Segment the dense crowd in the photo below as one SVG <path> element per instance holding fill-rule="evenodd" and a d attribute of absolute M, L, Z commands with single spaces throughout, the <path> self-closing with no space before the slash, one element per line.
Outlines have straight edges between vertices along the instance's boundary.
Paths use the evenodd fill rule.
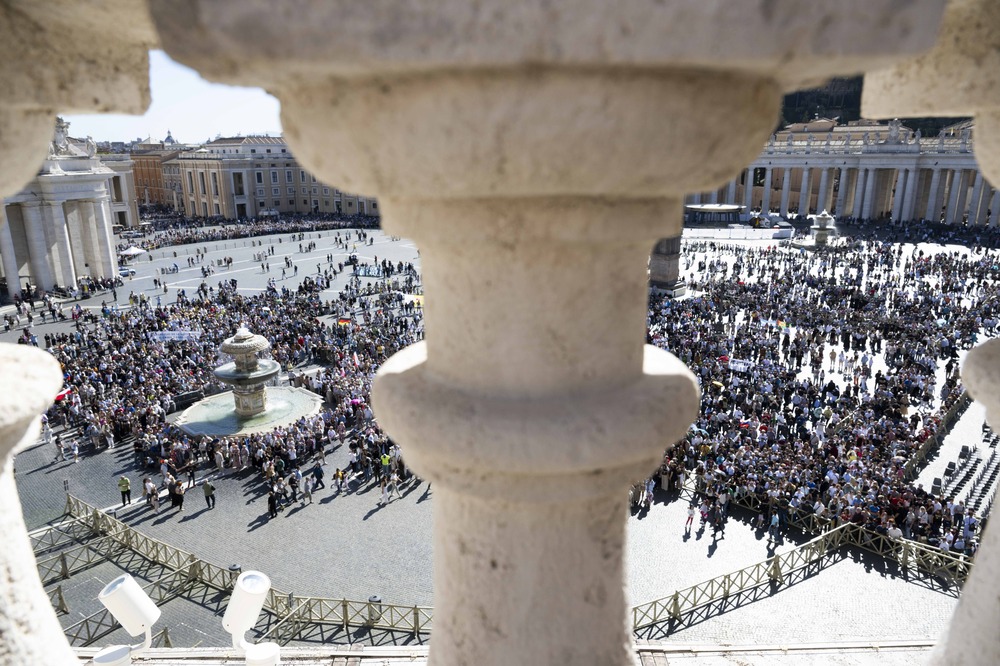
<path fill-rule="evenodd" d="M 694 297 L 681 300 L 654 297 L 650 304 L 649 341 L 673 352 L 697 374 L 702 388 L 701 414 L 683 443 L 666 454 L 660 481 L 669 489 L 689 479 L 708 501 L 701 508 L 704 519 L 719 526 L 731 500 L 755 496 L 764 508 L 758 520 L 783 526 L 790 510 L 814 514 L 834 525 L 848 520 L 891 536 L 907 536 L 954 551 L 973 553 L 979 518 L 951 497 L 935 496 L 906 479 L 905 464 L 925 440 L 937 434 L 943 415 L 960 396 L 957 351 L 971 347 L 982 332 L 996 332 L 998 259 L 986 251 L 973 254 L 905 252 L 898 246 L 872 241 L 862 243 L 849 263 L 835 252 L 809 254 L 783 250 L 689 244 L 687 254 L 709 251 L 698 259 Z M 883 359 L 886 367 L 875 370 L 876 357 Z"/>

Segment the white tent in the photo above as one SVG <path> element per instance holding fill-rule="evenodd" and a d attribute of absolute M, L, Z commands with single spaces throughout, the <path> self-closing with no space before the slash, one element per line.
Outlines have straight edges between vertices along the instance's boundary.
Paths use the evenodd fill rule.
<path fill-rule="evenodd" d="M 118 253 L 122 256 L 127 256 L 131 257 L 147 253 L 147 251 L 143 249 L 139 248 L 135 246 L 132 246 Z"/>

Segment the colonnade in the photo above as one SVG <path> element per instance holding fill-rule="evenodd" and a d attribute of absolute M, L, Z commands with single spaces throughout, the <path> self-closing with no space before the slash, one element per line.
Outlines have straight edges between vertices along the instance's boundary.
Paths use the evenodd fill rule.
<path fill-rule="evenodd" d="M 912 164 L 892 166 L 883 159 L 877 164 L 846 166 L 807 164 L 771 164 L 756 162 L 719 189 L 687 196 L 686 204 L 721 203 L 743 205 L 745 220 L 751 216 L 751 211 L 766 210 L 782 215 L 817 213 L 825 209 L 837 216 L 863 220 L 890 219 L 903 222 L 942 221 L 948 224 L 997 225 L 1000 208 L 1000 191 L 987 182 L 970 155 L 954 166 Z"/>
<path fill-rule="evenodd" d="M 12 298 L 21 293 L 26 283 L 47 291 L 57 286 L 68 288 L 77 286 L 78 278 L 86 276 L 95 279 L 115 277 L 117 265 L 111 230 L 111 212 L 106 198 L 53 201 L 37 200 L 19 201 L 15 199 L 0 207 L 0 265 L 7 283 L 8 296 Z"/>

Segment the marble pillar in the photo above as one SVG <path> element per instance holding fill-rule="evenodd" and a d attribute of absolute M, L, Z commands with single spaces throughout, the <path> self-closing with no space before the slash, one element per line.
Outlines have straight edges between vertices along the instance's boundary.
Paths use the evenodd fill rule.
<path fill-rule="evenodd" d="M 753 203 L 754 177 L 755 168 L 752 166 L 746 170 L 746 176 L 744 182 L 744 213 L 748 219 L 751 214 Z"/>
<path fill-rule="evenodd" d="M 0 256 L 7 285 L 7 294 L 10 299 L 21 293 L 21 285 L 17 258 L 9 223 L 6 214 L 6 207 L 0 199 Z"/>
<path fill-rule="evenodd" d="M 819 190 L 816 209 L 818 214 L 829 209 L 830 189 L 830 169 L 825 167 L 821 167 L 820 171 Z"/>
<path fill-rule="evenodd" d="M 761 208 L 761 215 L 766 218 L 770 210 L 772 182 L 772 173 L 773 171 L 771 167 L 765 167 L 765 174 Z"/>
<path fill-rule="evenodd" d="M 971 195 L 968 205 L 968 220 L 970 225 L 975 224 L 978 217 L 978 209 L 981 201 L 984 182 L 982 172 L 977 170 L 974 177 Z"/>
<path fill-rule="evenodd" d="M 53 267 L 61 286 L 67 288 L 76 286 L 76 272 L 71 249 L 71 245 L 63 203 L 50 202 L 42 205 L 43 218 L 50 235 L 50 245 L 54 252 L 53 258 L 58 260 L 53 262 Z"/>
<path fill-rule="evenodd" d="M 726 192 L 726 198 L 724 203 L 729 204 L 737 204 L 737 179 L 733 178 L 728 184 Z"/>
<path fill-rule="evenodd" d="M 925 218 L 931 222 L 938 222 L 940 219 L 940 207 L 939 192 L 941 185 L 941 176 L 942 170 L 939 168 L 933 168 L 928 194 L 928 201 L 925 213 Z"/>
<path fill-rule="evenodd" d="M 949 183 L 948 202 L 945 217 L 945 224 L 952 225 L 961 219 L 959 213 L 961 202 L 965 198 L 962 193 L 963 185 L 963 172 L 960 170 L 953 170 L 950 174 Z"/>
<path fill-rule="evenodd" d="M 93 202 L 95 214 L 95 228 L 98 256 L 104 276 L 113 278 L 117 276 L 117 262 L 113 240 L 112 229 L 112 215 L 109 199 L 104 199 Z"/>
<path fill-rule="evenodd" d="M 49 249 L 47 245 L 44 230 L 44 221 L 38 203 L 24 203 L 20 204 L 29 253 L 29 258 L 32 274 L 31 284 L 48 292 L 56 283 L 49 256 Z"/>
<path fill-rule="evenodd" d="M 780 204 L 780 216 L 787 219 L 788 215 L 789 200 L 791 189 L 791 175 L 792 171 L 789 167 L 782 169 L 782 186 Z"/>
<path fill-rule="evenodd" d="M 856 170 L 854 189 L 854 198 L 852 208 L 851 216 L 859 220 L 862 218 L 862 207 L 864 196 L 865 183 L 868 169 L 864 168 L 860 168 Z"/>
<path fill-rule="evenodd" d="M 801 186 L 799 200 L 798 212 L 799 216 L 803 217 L 809 214 L 810 210 L 811 194 L 811 171 L 809 167 L 802 168 Z"/>
<path fill-rule="evenodd" d="M 906 170 L 901 168 L 896 170 L 896 177 L 893 192 L 893 201 L 891 215 L 892 221 L 899 221 L 902 217 L 902 212 L 906 179 Z"/>
<path fill-rule="evenodd" d="M 864 187 L 864 197 L 862 205 L 862 219 L 867 220 L 871 220 L 875 201 L 875 194 L 878 175 L 878 169 L 868 167 Z"/>
<path fill-rule="evenodd" d="M 998 216 L 1000 216 L 1000 188 L 994 192 L 990 201 L 989 216 L 989 226 L 998 226 Z"/>

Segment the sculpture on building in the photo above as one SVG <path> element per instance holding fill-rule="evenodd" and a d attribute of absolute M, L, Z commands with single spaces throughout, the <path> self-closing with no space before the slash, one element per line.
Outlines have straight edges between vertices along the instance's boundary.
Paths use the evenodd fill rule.
<path fill-rule="evenodd" d="M 886 142 L 888 143 L 897 144 L 901 142 L 901 138 L 900 134 L 901 124 L 900 120 L 897 118 L 892 120 L 888 124 L 888 134 Z"/>
<path fill-rule="evenodd" d="M 72 154 L 69 145 L 68 135 L 69 125 L 62 117 L 57 117 L 55 131 L 52 143 L 49 148 L 48 157 L 54 157 Z"/>

